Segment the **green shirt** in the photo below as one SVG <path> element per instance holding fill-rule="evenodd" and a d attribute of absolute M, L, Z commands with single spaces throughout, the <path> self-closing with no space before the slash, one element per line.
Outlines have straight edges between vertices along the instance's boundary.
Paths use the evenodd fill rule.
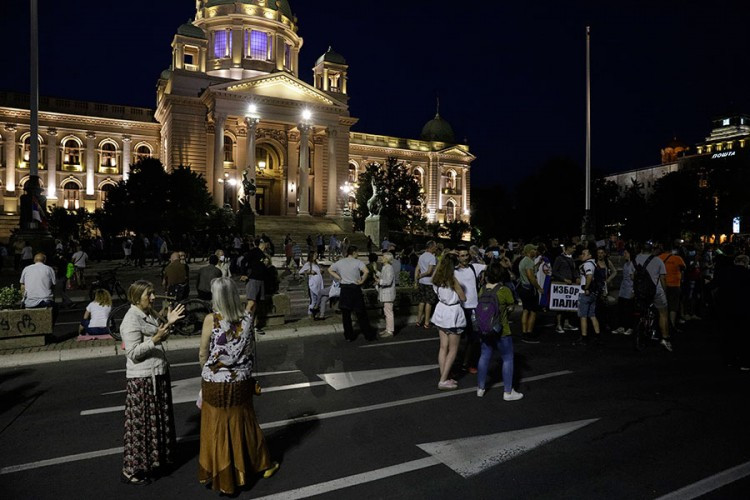
<path fill-rule="evenodd" d="M 519 278 L 521 283 L 527 285 L 532 285 L 527 275 L 527 270 L 531 269 L 533 275 L 534 273 L 534 261 L 529 256 L 525 256 L 519 264 Z"/>

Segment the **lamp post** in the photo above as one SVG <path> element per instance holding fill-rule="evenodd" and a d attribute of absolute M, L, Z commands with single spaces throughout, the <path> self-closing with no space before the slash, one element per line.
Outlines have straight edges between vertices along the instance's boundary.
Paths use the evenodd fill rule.
<path fill-rule="evenodd" d="M 246 169 L 248 182 L 255 186 L 256 184 L 256 137 L 257 129 L 260 119 L 256 104 L 250 104 L 248 107 L 248 113 L 245 119 L 247 127 Z M 246 187 L 243 182 L 243 196 L 247 201 L 248 206 L 253 210 L 255 209 L 255 192 L 251 189 L 246 191 Z"/>
<path fill-rule="evenodd" d="M 349 196 L 353 189 L 352 185 L 347 181 L 339 188 L 345 195 L 343 202 L 343 213 L 347 217 L 351 215 L 351 211 L 349 205 Z"/>

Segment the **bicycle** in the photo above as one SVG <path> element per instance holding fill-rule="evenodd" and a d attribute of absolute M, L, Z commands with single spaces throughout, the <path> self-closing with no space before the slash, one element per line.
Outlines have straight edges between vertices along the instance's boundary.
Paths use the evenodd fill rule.
<path fill-rule="evenodd" d="M 649 342 L 657 342 L 661 339 L 658 320 L 659 316 L 657 309 L 652 302 L 650 303 L 638 303 L 635 315 L 637 319 L 635 331 L 633 336 L 634 346 L 637 351 L 641 351 Z"/>
<path fill-rule="evenodd" d="M 117 276 L 117 269 L 122 266 L 119 266 L 111 270 L 104 271 L 97 273 L 95 278 L 91 283 L 89 289 L 89 297 L 93 302 L 96 292 L 96 290 L 101 289 L 107 290 L 112 296 L 116 295 L 121 300 L 126 300 L 126 293 Z"/>
<path fill-rule="evenodd" d="M 174 323 L 174 331 L 178 334 L 184 336 L 191 336 L 201 334 L 203 322 L 207 314 L 212 313 L 211 303 L 197 298 L 178 300 L 176 296 L 172 295 L 159 295 L 155 297 L 164 301 L 161 309 L 158 313 L 158 319 L 165 319 L 169 308 L 179 304 L 185 307 L 184 317 L 180 320 Z M 108 318 L 108 326 L 111 336 L 117 340 L 121 340 L 120 326 L 125 315 L 131 306 L 131 304 L 127 303 L 114 308 L 111 312 Z"/>

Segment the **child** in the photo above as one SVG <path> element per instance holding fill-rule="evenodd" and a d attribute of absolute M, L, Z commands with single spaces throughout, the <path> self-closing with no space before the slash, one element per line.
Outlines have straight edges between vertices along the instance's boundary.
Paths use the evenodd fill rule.
<path fill-rule="evenodd" d="M 108 318 L 110 314 L 112 306 L 112 299 L 110 294 L 107 290 L 101 289 L 97 289 L 95 295 L 94 300 L 87 305 L 81 325 L 79 327 L 79 340 L 83 340 L 104 339 L 109 338 Z"/>

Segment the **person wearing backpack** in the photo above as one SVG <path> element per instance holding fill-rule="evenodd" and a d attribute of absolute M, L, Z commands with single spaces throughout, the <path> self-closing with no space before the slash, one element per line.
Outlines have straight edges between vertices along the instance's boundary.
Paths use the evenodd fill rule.
<path fill-rule="evenodd" d="M 594 276 L 596 268 L 596 264 L 592 256 L 589 248 L 585 247 L 581 250 L 580 259 L 582 263 L 579 268 L 581 290 L 578 300 L 578 314 L 580 322 L 581 335 L 574 343 L 574 345 L 588 344 L 589 340 L 588 333 L 588 320 L 590 319 L 598 342 L 600 338 L 600 328 L 596 313 L 597 296 L 600 291 L 595 286 L 595 281 Z"/>
<path fill-rule="evenodd" d="M 643 247 L 642 252 L 635 257 L 634 292 L 636 303 L 648 305 L 653 304 L 657 308 L 659 317 L 659 326 L 662 336 L 661 344 L 667 351 L 672 352 L 672 347 L 669 332 L 669 322 L 666 292 L 666 267 L 663 261 L 658 257 L 661 252 L 661 246 L 646 242 Z"/>
<path fill-rule="evenodd" d="M 523 394 L 513 390 L 514 361 L 513 342 L 508 318 L 515 304 L 513 296 L 510 290 L 502 284 L 508 280 L 508 271 L 496 263 L 491 263 L 485 272 L 486 283 L 479 292 L 478 302 L 475 312 L 476 321 L 481 340 L 480 346 L 481 350 L 477 376 L 478 380 L 477 393 L 478 398 L 485 395 L 487 374 L 492 355 L 495 350 L 500 351 L 502 360 L 502 377 L 504 388 L 503 400 L 508 401 L 514 401 L 523 398 Z"/>

